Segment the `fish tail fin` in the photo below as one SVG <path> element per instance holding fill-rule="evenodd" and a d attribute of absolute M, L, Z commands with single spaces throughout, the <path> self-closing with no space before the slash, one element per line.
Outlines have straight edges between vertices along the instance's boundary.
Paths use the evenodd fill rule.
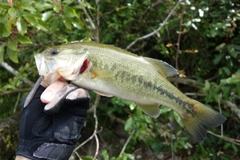
<path fill-rule="evenodd" d="M 201 102 L 194 101 L 193 108 L 195 110 L 195 114 L 192 116 L 187 115 L 189 116 L 182 117 L 182 120 L 185 126 L 195 142 L 201 143 L 203 142 L 207 134 L 207 130 L 218 126 L 222 124 L 226 119 L 226 117 L 212 109 L 200 103 Z"/>

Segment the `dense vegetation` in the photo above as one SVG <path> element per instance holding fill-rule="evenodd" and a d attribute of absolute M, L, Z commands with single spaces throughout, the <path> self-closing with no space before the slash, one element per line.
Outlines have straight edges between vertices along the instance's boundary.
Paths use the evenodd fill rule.
<path fill-rule="evenodd" d="M 168 159 L 172 158 L 181 159 L 240 159 L 240 124 L 240 20 L 240 5 L 238 0 L 207 1 L 201 0 L 190 1 L 156 0 L 133 1 L 109 0 L 86 1 L 82 0 L 44 0 L 40 1 L 28 0 L 2 0 L 0 4 L 0 62 L 2 66 L 0 70 L 0 120 L 4 120 L 20 111 L 19 105 L 23 97 L 27 94 L 38 77 L 33 55 L 50 46 L 75 41 L 94 41 L 114 45 L 140 55 L 164 60 L 179 70 L 180 78 L 174 78 L 170 79 L 183 93 L 223 113 L 228 119 L 222 126 L 211 130 L 203 144 L 195 144 L 186 131 L 178 115 L 167 107 L 161 106 L 161 116 L 156 119 L 150 118 L 139 110 L 133 103 L 124 101 L 116 97 L 111 98 L 100 97 L 91 92 L 93 107 L 89 112 L 86 126 L 83 131 L 81 140 L 76 151 L 83 159 L 91 159 L 95 158 L 107 160 L 112 159 Z M 7 156 L 6 152 L 16 149 L 16 143 L 11 141 L 11 135 L 0 135 L 1 148 L 0 159 L 12 159 L 14 154 Z M 78 159 L 75 153 L 74 158 Z"/>

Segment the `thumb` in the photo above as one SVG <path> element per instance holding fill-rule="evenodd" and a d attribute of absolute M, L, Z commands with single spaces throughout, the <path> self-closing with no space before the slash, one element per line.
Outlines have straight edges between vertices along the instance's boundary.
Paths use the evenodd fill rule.
<path fill-rule="evenodd" d="M 50 103 L 58 92 L 67 84 L 66 82 L 58 81 L 57 81 L 53 83 L 45 89 L 46 90 L 42 93 L 40 98 L 43 103 Z"/>

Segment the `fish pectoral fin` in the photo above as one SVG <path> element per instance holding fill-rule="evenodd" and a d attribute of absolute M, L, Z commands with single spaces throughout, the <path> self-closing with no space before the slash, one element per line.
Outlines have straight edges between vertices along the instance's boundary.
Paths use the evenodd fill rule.
<path fill-rule="evenodd" d="M 155 104 L 149 105 L 137 104 L 143 111 L 144 112 L 148 115 L 154 118 L 156 118 L 160 115 L 160 111 L 159 106 Z"/>
<path fill-rule="evenodd" d="M 110 71 L 96 69 L 92 69 L 91 71 L 90 69 L 90 72 L 92 76 L 92 78 L 109 77 L 112 77 L 113 75 L 113 73 L 109 72 Z"/>
<path fill-rule="evenodd" d="M 113 97 L 113 95 L 110 95 L 101 91 L 93 90 L 94 92 L 102 96 L 111 97 Z"/>
<path fill-rule="evenodd" d="M 155 67 L 156 67 L 156 68 L 158 72 L 159 73 L 164 77 L 171 77 L 179 75 L 178 71 L 172 66 L 169 64 L 163 61 L 150 58 L 146 57 L 144 57 L 145 60 L 149 62 Z"/>

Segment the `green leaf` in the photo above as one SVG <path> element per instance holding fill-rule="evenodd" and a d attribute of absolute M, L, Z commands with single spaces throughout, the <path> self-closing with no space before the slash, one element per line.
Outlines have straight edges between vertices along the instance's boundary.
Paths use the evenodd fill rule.
<path fill-rule="evenodd" d="M 52 11 L 48 11 L 42 14 L 42 21 L 45 22 L 46 21 L 51 17 L 53 12 Z"/>
<path fill-rule="evenodd" d="M 70 18 L 66 17 L 65 16 L 63 22 L 67 29 L 72 30 L 72 27 Z"/>
<path fill-rule="evenodd" d="M 81 21 L 77 18 L 75 19 L 74 19 L 71 21 L 73 26 L 78 29 L 82 29 L 83 27 L 83 22 Z"/>
<path fill-rule="evenodd" d="M 232 147 L 235 153 L 239 152 L 238 151 L 238 149 L 235 144 L 232 144 Z"/>
<path fill-rule="evenodd" d="M 4 48 L 5 44 L 3 43 L 0 47 L 0 63 L 2 63 L 4 59 Z"/>
<path fill-rule="evenodd" d="M 11 7 L 8 3 L 0 2 L 0 8 L 9 9 Z"/>
<path fill-rule="evenodd" d="M 219 51 L 223 49 L 225 47 L 226 43 L 222 43 L 215 48 L 218 52 Z"/>
<path fill-rule="evenodd" d="M 210 89 L 210 85 L 209 81 L 205 81 L 205 85 L 204 88 L 205 90 L 209 90 Z"/>
<path fill-rule="evenodd" d="M 53 6 L 53 1 L 34 1 L 34 5 L 37 10 L 40 11 L 46 11 L 46 9 L 48 9 L 52 10 Z"/>
<path fill-rule="evenodd" d="M 102 154 L 104 160 L 109 160 L 109 156 L 106 150 L 104 150 L 103 149 Z"/>
<path fill-rule="evenodd" d="M 32 6 L 28 4 L 27 6 L 22 6 L 21 8 L 28 11 L 32 13 L 37 11 L 36 10 L 33 6 Z"/>
<path fill-rule="evenodd" d="M 21 35 L 24 35 L 27 31 L 27 27 L 26 23 L 23 18 L 19 17 L 17 20 L 16 24 L 17 28 Z"/>
<path fill-rule="evenodd" d="M 17 51 L 18 50 L 17 45 L 13 40 L 9 39 L 8 42 L 8 48 L 9 48 L 14 51 Z"/>
<path fill-rule="evenodd" d="M 228 45 L 227 50 L 228 48 L 228 52 L 233 58 L 237 58 L 237 54 L 233 46 L 234 45 Z"/>
<path fill-rule="evenodd" d="M 232 78 L 222 79 L 220 82 L 223 84 L 236 84 L 240 83 L 240 78 L 236 77 L 230 77 Z"/>
<path fill-rule="evenodd" d="M 227 150 L 231 145 L 231 143 L 225 143 L 224 147 L 222 148 L 225 150 Z"/>
<path fill-rule="evenodd" d="M 16 35 L 16 40 L 19 42 L 23 44 L 32 44 L 31 40 L 27 37 L 22 35 L 18 35 L 17 37 Z"/>
<path fill-rule="evenodd" d="M 15 18 L 17 17 L 17 13 L 15 9 L 14 8 L 10 8 L 8 11 L 8 15 L 9 13 L 10 17 Z"/>
<path fill-rule="evenodd" d="M 179 115 L 175 112 L 173 112 L 173 114 L 174 118 L 181 127 L 184 127 L 183 123 Z"/>
<path fill-rule="evenodd" d="M 40 30 L 44 30 L 42 31 L 48 32 L 48 25 L 45 23 L 41 21 L 38 21 L 38 25 L 36 27 Z"/>
<path fill-rule="evenodd" d="M 214 58 L 213 62 L 214 64 L 218 64 L 223 57 L 225 55 L 222 53 L 218 55 Z"/>
<path fill-rule="evenodd" d="M 38 24 L 38 22 L 34 15 L 31 15 L 28 13 L 24 14 L 23 15 L 24 19 L 33 26 L 37 26 Z"/>
<path fill-rule="evenodd" d="M 13 62 L 18 63 L 18 61 L 17 52 L 9 48 L 7 48 L 7 54 L 8 56 Z"/>
<path fill-rule="evenodd" d="M 1 27 L 0 28 L 0 35 L 3 37 L 8 37 L 11 33 L 11 32 L 8 27 L 7 29 L 6 26 L 0 23 Z"/>
<path fill-rule="evenodd" d="M 163 114 L 171 111 L 172 109 L 168 107 L 162 106 L 160 109 L 160 114 Z"/>
<path fill-rule="evenodd" d="M 130 117 L 126 122 L 125 126 L 124 127 L 125 130 L 127 131 L 131 131 L 133 123 L 133 119 Z"/>
<path fill-rule="evenodd" d="M 75 9 L 67 7 L 64 9 L 64 12 L 67 17 L 72 17 L 70 18 L 74 17 L 78 17 L 77 16 Z"/>
<path fill-rule="evenodd" d="M 232 46 L 235 50 L 240 51 L 240 45 L 232 45 Z"/>
<path fill-rule="evenodd" d="M 230 68 L 224 67 L 223 68 L 224 72 L 228 75 L 232 74 L 230 73 L 232 72 L 228 69 Z"/>

